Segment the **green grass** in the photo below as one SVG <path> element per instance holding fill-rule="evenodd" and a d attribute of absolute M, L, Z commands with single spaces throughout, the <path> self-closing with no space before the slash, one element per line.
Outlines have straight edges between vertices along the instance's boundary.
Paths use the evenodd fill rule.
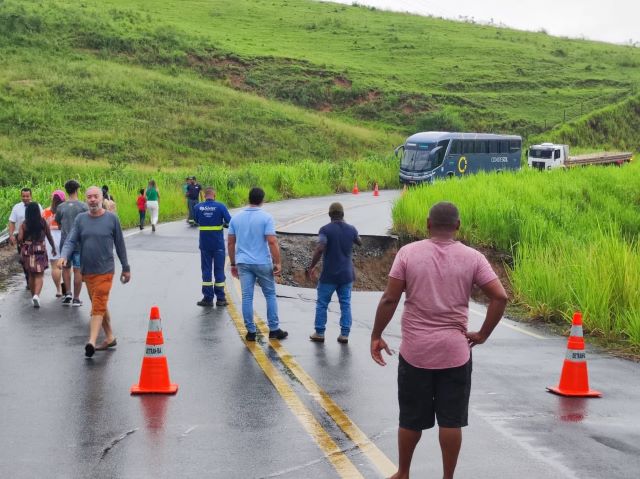
<path fill-rule="evenodd" d="M 201 163 L 239 165 L 255 162 L 288 162 L 302 159 L 331 160 L 362 157 L 372 152 L 388 152 L 401 137 L 340 122 L 296 107 L 267 100 L 203 80 L 188 72 L 174 76 L 132 65 L 125 65 L 92 57 L 72 59 L 50 58 L 43 52 L 29 51 L 27 56 L 20 52 L 3 56 L 0 62 L 0 103 L 5 107 L 0 110 L 0 149 L 10 158 L 76 157 L 90 159 L 107 159 L 116 163 L 144 163 L 173 166 Z"/>
<path fill-rule="evenodd" d="M 398 188 L 397 163 L 389 159 L 370 157 L 358 161 L 322 162 L 308 160 L 290 164 L 257 164 L 234 168 L 223 166 L 212 168 L 203 166 L 192 169 L 156 169 L 152 168 L 119 166 L 117 170 L 112 166 L 102 163 L 68 163 L 63 171 L 56 163 L 26 164 L 21 173 L 22 185 L 32 185 L 34 200 L 48 206 L 53 190 L 61 188 L 67 179 L 75 177 L 84 187 L 107 184 L 111 193 L 116 198 L 118 215 L 125 226 L 135 226 L 138 216 L 135 200 L 139 189 L 145 187 L 150 178 L 156 180 L 161 193 L 160 208 L 160 219 L 164 221 L 181 217 L 185 214 L 185 202 L 181 189 L 185 176 L 196 175 L 202 186 L 213 186 L 218 192 L 217 198 L 231 207 L 247 204 L 249 188 L 259 185 L 266 191 L 266 201 L 276 201 L 282 199 L 326 195 L 336 192 L 350 191 L 356 179 L 361 189 L 371 189 L 376 180 L 381 188 Z M 20 186 L 0 187 L 0 218 L 8 218 L 11 207 L 20 199 Z"/>
<path fill-rule="evenodd" d="M 637 241 L 640 230 L 640 165 L 633 163 L 622 167 L 592 167 L 567 171 L 540 172 L 527 170 L 512 174 L 481 174 L 459 180 L 443 181 L 433 185 L 415 188 L 398 201 L 393 211 L 394 225 L 399 233 L 414 238 L 425 237 L 425 220 L 429 207 L 438 201 L 452 201 L 460 208 L 462 223 L 461 238 L 470 244 L 487 246 L 512 254 L 513 260 L 510 277 L 517 301 L 526 306 L 532 316 L 546 319 L 569 318 L 573 310 L 583 310 L 587 330 L 608 338 L 622 338 L 640 346 L 640 295 L 638 288 L 640 277 L 640 246 Z"/>
<path fill-rule="evenodd" d="M 559 143 L 573 145 L 591 145 L 600 149 L 623 150 L 636 152 L 640 150 L 640 100 L 640 96 L 635 96 L 623 102 L 600 109 L 587 116 L 563 125 L 543 136 L 537 137 L 541 141 L 553 141 Z"/>
<path fill-rule="evenodd" d="M 603 106 L 626 99 L 640 84 L 640 51 L 636 48 L 585 41 L 561 39 L 547 35 L 304 0 L 171 1 L 167 0 L 107 0 L 96 5 L 81 0 L 23 1 L 7 0 L 0 5 L 0 28 L 4 50 L 23 56 L 29 48 L 66 61 L 74 58 L 89 62 L 96 57 L 150 68 L 172 75 L 190 71 L 203 78 L 261 96 L 327 112 L 327 116 L 409 134 L 425 125 L 440 125 L 443 117 L 455 116 L 462 129 L 518 132 L 526 135 L 542 131 L 562 121 L 566 112 L 569 118 L 581 116 Z"/>
<path fill-rule="evenodd" d="M 33 186 L 36 200 L 46 204 L 52 191 L 74 176 L 85 186 L 107 183 L 118 200 L 118 212 L 125 226 L 136 224 L 135 193 L 153 177 L 162 189 L 161 219 L 179 218 L 185 209 L 180 189 L 184 176 L 196 174 L 202 183 L 217 187 L 220 199 L 232 206 L 243 204 L 249 188 L 257 184 L 266 188 L 268 200 L 348 191 L 356 179 L 362 188 L 377 179 L 381 187 L 397 187 L 397 162 L 388 155 L 408 135 L 420 130 L 473 130 L 524 134 L 530 142 L 551 140 L 569 143 L 574 151 L 608 148 L 640 150 L 640 107 L 637 93 L 640 80 L 640 49 L 630 47 L 555 38 L 547 35 L 304 0 L 103 0 L 0 0 L 0 217 L 6 218 L 21 186 Z M 621 335 L 638 345 L 640 341 L 640 304 L 633 285 L 638 283 L 639 183 L 636 164 L 627 169 L 597 168 L 576 171 L 475 177 L 411 191 L 394 210 L 394 222 L 404 234 L 421 237 L 427 205 L 445 197 L 457 201 L 463 210 L 465 240 L 514 253 L 512 280 L 519 299 L 537 317 L 565 316 L 577 307 L 584 309 L 588 327 L 606 336 Z"/>

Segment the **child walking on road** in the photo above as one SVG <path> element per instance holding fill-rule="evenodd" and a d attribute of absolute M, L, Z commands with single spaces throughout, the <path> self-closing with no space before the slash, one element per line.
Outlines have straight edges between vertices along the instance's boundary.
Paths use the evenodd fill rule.
<path fill-rule="evenodd" d="M 44 272 L 48 267 L 48 257 L 45 242 L 45 236 L 51 246 L 52 255 L 57 255 L 56 247 L 47 222 L 41 217 L 40 206 L 36 203 L 30 203 L 26 206 L 25 213 L 25 220 L 22 224 L 18 236 L 18 241 L 20 245 L 20 252 L 24 267 L 28 273 L 29 283 L 29 288 L 32 294 L 32 302 L 34 308 L 40 308 L 40 300 L 39 295 L 42 289 Z"/>
<path fill-rule="evenodd" d="M 139 189 L 139 195 L 137 198 L 137 206 L 139 213 L 139 226 L 140 230 L 144 230 L 144 225 L 146 213 L 146 203 L 147 201 L 145 195 L 145 189 Z"/>

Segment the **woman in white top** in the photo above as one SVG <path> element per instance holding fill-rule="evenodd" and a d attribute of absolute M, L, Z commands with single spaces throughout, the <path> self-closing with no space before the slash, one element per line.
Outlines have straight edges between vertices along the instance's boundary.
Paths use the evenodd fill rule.
<path fill-rule="evenodd" d="M 58 205 L 64 202 L 66 198 L 65 192 L 61 190 L 55 190 L 52 195 L 51 206 L 47 208 L 42 212 L 42 216 L 49 226 L 54 242 L 56 249 L 56 255 L 53 254 L 52 249 L 48 242 L 45 242 L 47 253 L 51 266 L 51 275 L 56 288 L 56 298 L 62 297 L 64 293 L 61 277 L 62 271 L 56 264 L 59 257 L 60 249 L 61 231 L 58 224 L 55 220 L 55 215 Z"/>

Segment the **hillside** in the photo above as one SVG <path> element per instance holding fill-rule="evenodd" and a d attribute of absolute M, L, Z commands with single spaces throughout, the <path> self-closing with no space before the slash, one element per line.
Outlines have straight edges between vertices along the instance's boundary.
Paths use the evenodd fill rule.
<path fill-rule="evenodd" d="M 553 130 L 547 135 L 540 137 L 541 141 L 552 141 L 560 143 L 585 147 L 608 149 L 613 150 L 640 151 L 640 97 L 636 96 L 622 102 L 600 109 L 586 116 L 565 124 Z"/>
<path fill-rule="evenodd" d="M 570 118 L 628 98 L 640 81 L 640 49 L 591 42 L 559 39 L 546 35 L 303 0 L 258 1 L 140 1 L 107 0 L 95 6 L 79 0 L 41 2 L 8 0 L 0 3 L 1 92 L 0 145 L 7 156 L 16 151 L 34 157 L 56 155 L 173 164 L 209 159 L 237 163 L 260 160 L 357 158 L 372 153 L 387 154 L 403 135 L 419 130 L 442 128 L 517 132 L 527 135 L 549 129 L 568 113 Z M 280 104 L 302 106 L 306 111 Z"/>
<path fill-rule="evenodd" d="M 468 129 L 516 130 L 524 134 L 546 129 L 563 120 L 566 108 L 570 116 L 582 114 L 624 98 L 637 87 L 640 80 L 640 49 L 593 42 L 561 39 L 543 34 L 504 29 L 304 0 L 223 0 L 170 2 L 166 0 L 142 0 L 135 2 L 135 11 L 126 0 L 108 0 L 99 8 L 117 16 L 137 12 L 138 16 L 119 26 L 125 30 L 145 25 L 152 29 L 160 25 L 178 35 L 187 32 L 192 36 L 191 50 L 195 44 L 206 45 L 199 53 L 177 59 L 180 64 L 225 81 L 237 88 L 254 91 L 262 95 L 363 121 L 401 128 L 404 133 L 427 128 L 433 123 L 444 120 Z"/>

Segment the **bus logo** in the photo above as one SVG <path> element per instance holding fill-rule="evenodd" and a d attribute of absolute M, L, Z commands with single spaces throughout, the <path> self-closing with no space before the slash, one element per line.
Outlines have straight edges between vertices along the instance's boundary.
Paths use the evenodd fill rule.
<path fill-rule="evenodd" d="M 464 174 L 467 168 L 468 164 L 466 157 L 462 156 L 461 156 L 458 161 L 458 171 L 462 174 Z"/>

